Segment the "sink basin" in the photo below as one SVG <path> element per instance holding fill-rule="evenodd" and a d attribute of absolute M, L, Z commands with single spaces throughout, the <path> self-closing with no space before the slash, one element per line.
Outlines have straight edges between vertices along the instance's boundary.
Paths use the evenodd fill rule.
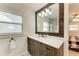
<path fill-rule="evenodd" d="M 31 38 L 38 41 L 48 45 L 52 46 L 56 48 L 58 48 L 62 45 L 63 41 L 63 39 L 62 38 L 52 37 L 46 37 L 46 38 L 35 36 L 28 36 Z"/>

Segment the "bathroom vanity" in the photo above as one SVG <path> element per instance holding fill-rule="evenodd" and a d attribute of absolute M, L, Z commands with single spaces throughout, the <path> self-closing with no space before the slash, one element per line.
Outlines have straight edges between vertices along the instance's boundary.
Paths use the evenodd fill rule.
<path fill-rule="evenodd" d="M 64 50 L 63 45 L 64 45 L 63 42 L 64 39 L 60 39 L 64 37 L 64 4 L 62 3 L 48 3 L 47 5 L 35 12 L 35 33 L 39 35 L 45 35 L 54 36 L 52 37 L 48 37 L 44 38 L 44 37 L 33 36 L 29 36 L 27 37 L 28 41 L 28 50 L 31 55 L 36 56 L 63 56 L 64 55 L 63 50 Z"/>
<path fill-rule="evenodd" d="M 63 54 L 63 39 L 59 40 L 55 39 L 50 40 L 52 39 L 48 38 L 50 39 L 46 38 L 41 38 L 32 36 L 28 36 L 27 40 L 28 38 L 28 49 L 29 53 L 33 56 L 63 56 L 64 52 Z"/>

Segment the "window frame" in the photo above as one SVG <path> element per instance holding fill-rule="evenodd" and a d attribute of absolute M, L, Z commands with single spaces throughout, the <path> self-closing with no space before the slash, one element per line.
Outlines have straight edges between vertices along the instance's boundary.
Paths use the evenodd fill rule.
<path fill-rule="evenodd" d="M 14 35 L 18 35 L 23 34 L 23 17 L 22 15 L 18 15 L 17 13 L 9 11 L 0 10 L 2 12 L 9 13 L 14 15 L 21 16 L 22 18 L 22 24 L 20 23 L 8 22 L 4 21 L 0 21 L 0 23 L 10 24 L 21 25 L 21 28 L 22 32 L 10 32 L 4 33 L 0 33 L 0 36 L 7 36 Z"/>

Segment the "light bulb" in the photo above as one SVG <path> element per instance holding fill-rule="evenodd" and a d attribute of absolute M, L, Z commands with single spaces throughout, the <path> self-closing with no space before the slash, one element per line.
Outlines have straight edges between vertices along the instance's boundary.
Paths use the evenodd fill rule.
<path fill-rule="evenodd" d="M 45 10 L 48 14 L 49 11 L 50 10 L 46 8 Z"/>
<path fill-rule="evenodd" d="M 79 19 L 75 19 L 75 21 L 79 21 Z"/>
<path fill-rule="evenodd" d="M 43 10 L 42 12 L 43 16 L 45 13 Z"/>
<path fill-rule="evenodd" d="M 50 11 L 47 13 L 52 14 L 52 12 Z"/>
<path fill-rule="evenodd" d="M 71 20 L 75 22 L 76 20 L 75 19 Z"/>
<path fill-rule="evenodd" d="M 40 16 L 41 16 L 41 13 L 37 14 Z"/>

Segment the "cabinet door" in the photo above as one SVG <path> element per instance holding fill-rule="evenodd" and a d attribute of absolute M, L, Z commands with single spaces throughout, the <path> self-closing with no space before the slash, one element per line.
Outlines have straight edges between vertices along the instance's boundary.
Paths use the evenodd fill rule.
<path fill-rule="evenodd" d="M 46 50 L 46 56 L 55 56 L 55 49 L 54 48 L 47 45 L 45 46 Z"/>
<path fill-rule="evenodd" d="M 33 46 L 34 50 L 34 56 L 39 56 L 39 42 L 34 40 L 34 48 Z"/>
<path fill-rule="evenodd" d="M 33 56 L 38 56 L 39 54 L 39 42 L 36 41 L 32 39 L 28 38 L 28 49 L 29 53 Z"/>
<path fill-rule="evenodd" d="M 56 49 L 52 47 L 37 41 L 30 38 L 28 38 L 28 50 L 31 55 L 36 56 L 63 56 L 63 45 L 58 49 Z"/>
<path fill-rule="evenodd" d="M 39 43 L 39 56 L 45 56 L 46 52 L 45 45 L 43 43 Z"/>
<path fill-rule="evenodd" d="M 34 49 L 33 46 L 34 48 L 34 43 L 32 39 L 28 38 L 28 50 L 31 55 L 35 55 L 32 53 L 34 53 Z"/>
<path fill-rule="evenodd" d="M 64 55 L 63 48 L 64 50 L 63 46 L 63 44 L 59 49 L 55 49 L 55 53 L 57 54 L 54 55 L 59 56 L 63 56 Z"/>

